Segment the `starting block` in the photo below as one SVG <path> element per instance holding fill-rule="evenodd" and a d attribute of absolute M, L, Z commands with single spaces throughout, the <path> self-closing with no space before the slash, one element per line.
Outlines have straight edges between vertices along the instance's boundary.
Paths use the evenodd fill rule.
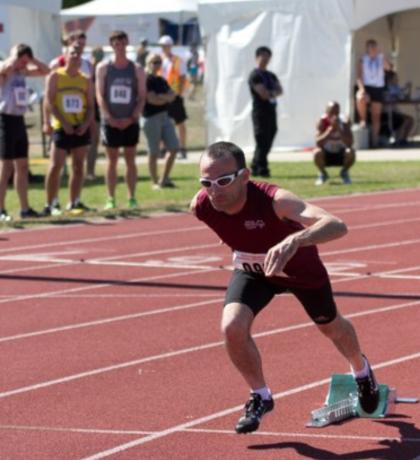
<path fill-rule="evenodd" d="M 379 403 L 377 409 L 371 414 L 364 412 L 359 403 L 357 393 L 357 385 L 352 375 L 346 374 L 333 374 L 331 379 L 327 396 L 325 406 L 311 412 L 311 417 L 306 427 L 322 427 L 347 419 L 355 417 L 374 418 L 382 418 L 394 411 L 395 403 L 418 403 L 418 398 L 398 398 L 395 389 L 383 384 L 378 384 L 379 388 Z"/>

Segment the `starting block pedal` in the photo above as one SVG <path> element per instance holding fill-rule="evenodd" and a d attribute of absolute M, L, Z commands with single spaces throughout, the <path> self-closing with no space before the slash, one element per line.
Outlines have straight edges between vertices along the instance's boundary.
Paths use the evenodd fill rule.
<path fill-rule="evenodd" d="M 357 395 L 357 385 L 352 375 L 346 374 L 333 374 L 331 379 L 327 396 L 325 406 L 311 412 L 311 417 L 306 427 L 322 427 L 347 419 L 355 417 L 376 418 L 381 418 L 393 412 L 396 403 L 418 403 L 418 398 L 398 398 L 395 389 L 383 384 L 379 384 L 379 403 L 377 409 L 371 414 L 364 412 L 360 406 Z"/>

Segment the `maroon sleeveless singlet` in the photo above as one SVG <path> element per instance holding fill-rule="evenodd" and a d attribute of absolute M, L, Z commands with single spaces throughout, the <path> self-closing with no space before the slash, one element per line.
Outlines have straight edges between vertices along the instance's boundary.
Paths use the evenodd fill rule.
<path fill-rule="evenodd" d="M 197 197 L 195 212 L 197 217 L 213 230 L 220 238 L 226 244 L 234 251 L 238 251 L 256 254 L 265 254 L 272 247 L 291 234 L 304 228 L 300 223 L 288 220 L 279 219 L 273 208 L 273 199 L 278 187 L 269 183 L 249 181 L 248 186 L 246 204 L 239 213 L 231 215 L 215 210 L 211 204 L 205 189 L 201 190 Z M 274 277 L 269 279 L 277 284 L 286 287 L 317 288 L 325 284 L 328 279 L 328 274 L 319 257 L 317 248 L 313 245 L 299 248 L 294 257 L 289 261 L 284 270 L 288 277 Z"/>

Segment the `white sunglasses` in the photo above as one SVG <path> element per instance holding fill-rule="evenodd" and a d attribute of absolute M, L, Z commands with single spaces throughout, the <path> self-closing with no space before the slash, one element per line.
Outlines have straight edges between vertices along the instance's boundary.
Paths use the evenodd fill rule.
<path fill-rule="evenodd" d="M 245 171 L 245 167 L 233 173 L 227 175 L 221 176 L 214 180 L 213 180 L 206 178 L 201 177 L 199 180 L 202 186 L 206 188 L 210 188 L 213 184 L 214 185 L 221 188 L 226 187 L 233 183 L 235 179 Z"/>

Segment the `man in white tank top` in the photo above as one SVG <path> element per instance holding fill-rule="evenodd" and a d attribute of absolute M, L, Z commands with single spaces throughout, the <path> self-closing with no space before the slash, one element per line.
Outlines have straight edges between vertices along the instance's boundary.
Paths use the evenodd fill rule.
<path fill-rule="evenodd" d="M 389 62 L 383 54 L 379 52 L 378 45 L 375 40 L 369 39 L 366 43 L 366 52 L 359 61 L 357 72 L 357 82 L 358 90 L 356 96 L 356 103 L 361 125 L 367 126 L 368 104 L 370 108 L 371 122 L 372 126 L 371 133 L 371 145 L 373 148 L 378 147 L 380 127 L 380 119 L 382 110 L 385 87 L 385 70 L 390 70 L 391 67 Z"/>

